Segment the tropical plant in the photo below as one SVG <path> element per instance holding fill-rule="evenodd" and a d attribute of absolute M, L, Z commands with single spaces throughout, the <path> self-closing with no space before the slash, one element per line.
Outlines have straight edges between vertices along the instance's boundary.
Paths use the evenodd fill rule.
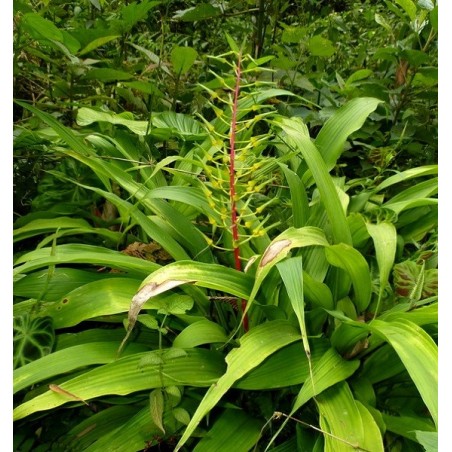
<path fill-rule="evenodd" d="M 40 122 L 30 140 L 47 139 L 47 152 L 63 161 L 76 162 L 84 177 L 77 178 L 67 171 L 52 170 L 53 179 L 93 194 L 96 205 L 114 206 L 112 219 L 54 211 L 22 218 L 14 234 L 16 242 L 33 239 L 36 249 L 19 253 L 15 261 L 15 394 L 16 450 L 145 450 L 164 444 L 177 450 L 367 450 L 431 450 L 437 439 L 438 414 L 436 250 L 437 184 L 435 164 L 382 175 L 378 181 L 340 177 L 333 171 L 351 136 L 361 128 L 371 114 L 385 111 L 381 99 L 357 96 L 342 106 L 326 120 L 313 140 L 303 119 L 278 112 L 274 105 L 291 98 L 310 107 L 306 100 L 269 84 L 264 66 L 272 57 L 251 58 L 228 37 L 231 51 L 211 59 L 211 78 L 198 87 L 210 97 L 197 118 L 172 111 L 153 113 L 148 121 L 100 108 L 79 108 L 76 119 L 79 128 L 69 128 L 49 114 L 25 102 L 16 101 Z"/>

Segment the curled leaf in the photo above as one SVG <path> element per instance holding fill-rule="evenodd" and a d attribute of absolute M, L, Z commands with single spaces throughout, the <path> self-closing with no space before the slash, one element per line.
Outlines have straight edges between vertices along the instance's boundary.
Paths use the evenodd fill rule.
<path fill-rule="evenodd" d="M 271 244 L 266 250 L 259 265 L 262 267 L 266 266 L 270 262 L 276 258 L 281 252 L 287 248 L 291 249 L 289 247 L 293 241 L 286 239 L 278 241 Z"/>

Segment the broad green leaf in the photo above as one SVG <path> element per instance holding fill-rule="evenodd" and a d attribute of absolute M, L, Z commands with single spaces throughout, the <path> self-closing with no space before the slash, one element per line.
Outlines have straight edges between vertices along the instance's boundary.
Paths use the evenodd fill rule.
<path fill-rule="evenodd" d="M 304 349 L 309 362 L 311 359 L 311 353 L 308 338 L 308 333 L 306 329 L 305 318 L 305 309 L 304 293 L 303 289 L 304 285 L 303 278 L 303 260 L 302 256 L 287 259 L 277 264 L 278 269 L 287 291 L 291 305 L 294 311 L 299 323 Z"/>
<path fill-rule="evenodd" d="M 345 83 L 346 85 L 350 85 L 354 83 L 355 82 L 365 79 L 369 77 L 373 74 L 373 71 L 369 69 L 361 69 L 356 71 L 350 76 L 349 76 Z"/>
<path fill-rule="evenodd" d="M 298 175 L 291 170 L 285 165 L 280 163 L 279 166 L 283 171 L 289 186 L 291 197 L 293 221 L 293 227 L 300 228 L 306 225 L 309 213 L 309 203 L 305 187 Z"/>
<path fill-rule="evenodd" d="M 205 387 L 216 381 L 224 373 L 224 363 L 222 355 L 205 349 L 187 350 L 187 356 L 166 361 L 160 366 L 142 368 L 139 364 L 140 360 L 149 353 L 159 355 L 160 351 L 140 353 L 136 353 L 131 356 L 123 357 L 113 362 L 88 371 L 59 385 L 63 389 L 85 400 L 103 396 L 108 394 L 125 395 L 154 388 L 170 385 L 184 385 Z M 14 420 L 18 420 L 37 412 L 52 409 L 72 401 L 52 391 L 48 391 L 17 406 L 14 411 Z"/>
<path fill-rule="evenodd" d="M 317 396 L 316 400 L 320 414 L 320 426 L 326 433 L 324 434 L 325 444 L 325 452 L 348 452 L 354 449 L 360 449 L 375 452 L 383 452 L 384 448 L 381 433 L 374 419 L 367 409 L 359 402 L 354 399 L 348 384 L 344 381 L 337 384 Z"/>
<path fill-rule="evenodd" d="M 416 431 L 416 438 L 417 442 L 421 444 L 425 450 L 425 452 L 438 452 L 438 433 L 436 432 L 422 431 Z"/>
<path fill-rule="evenodd" d="M 36 13 L 25 13 L 22 19 L 22 22 L 28 29 L 31 34 L 35 37 L 39 39 L 47 39 L 52 41 L 56 41 L 63 42 L 63 36 L 61 30 L 52 22 L 44 18 Z"/>
<path fill-rule="evenodd" d="M 360 312 L 364 311 L 370 303 L 372 290 L 371 283 L 371 277 L 369 268 L 367 262 L 360 252 L 352 247 L 342 243 L 343 244 L 333 245 L 325 248 L 326 257 L 329 263 L 346 271 L 350 276 L 354 290 L 354 299 L 356 306 Z"/>
<path fill-rule="evenodd" d="M 393 33 L 392 27 L 391 26 L 381 14 L 375 13 L 375 15 L 374 17 L 376 22 L 381 25 L 391 34 Z"/>
<path fill-rule="evenodd" d="M 281 39 L 283 43 L 299 43 L 306 36 L 308 32 L 308 28 L 306 27 L 294 26 L 286 26 L 282 34 Z"/>
<path fill-rule="evenodd" d="M 190 261 L 181 261 L 172 263 L 149 275 L 142 283 L 137 293 L 133 296 L 130 307 L 128 317 L 128 327 L 127 332 L 121 347 L 127 340 L 135 324 L 137 316 L 145 302 L 151 298 L 157 295 L 184 284 L 189 283 L 216 290 L 238 296 L 241 299 L 247 299 L 251 290 L 252 278 L 244 273 L 231 268 L 216 264 L 208 264 Z"/>
<path fill-rule="evenodd" d="M 134 450 L 137 451 L 144 450 L 144 448 L 154 438 L 160 437 L 162 433 L 160 429 L 150 420 L 149 407 L 147 406 L 139 411 L 135 410 L 136 414 L 131 416 L 121 425 L 117 428 L 102 436 L 94 436 L 95 442 L 85 449 L 79 449 L 88 452 L 96 452 L 109 450 L 114 451 L 122 451 L 126 452 Z M 171 411 L 169 410 L 163 414 L 163 423 L 174 425 L 174 420 Z M 181 428 L 179 424 L 174 427 Z M 171 434 L 176 433 L 172 431 Z"/>
<path fill-rule="evenodd" d="M 418 167 L 406 170 L 396 174 L 387 178 L 376 187 L 374 191 L 376 193 L 380 191 L 384 190 L 393 185 L 398 183 L 407 181 L 417 177 L 429 176 L 438 174 L 438 165 L 428 165 L 426 166 Z"/>
<path fill-rule="evenodd" d="M 120 35 L 113 35 L 111 36 L 103 36 L 96 39 L 95 39 L 85 46 L 79 53 L 80 57 L 99 47 L 102 46 L 107 43 L 120 37 Z"/>
<path fill-rule="evenodd" d="M 118 342 L 92 342 L 62 349 L 52 353 L 15 370 L 13 374 L 13 394 L 23 389 L 31 386 L 41 381 L 45 381 L 52 377 L 70 372 L 76 369 L 96 364 L 105 364 L 114 361 L 117 357 L 117 352 Z M 130 343 L 124 354 L 129 354 L 146 351 L 147 347 L 143 344 Z"/>
<path fill-rule="evenodd" d="M 432 28 L 435 32 L 438 32 L 438 7 L 437 5 L 429 12 L 430 21 Z"/>
<path fill-rule="evenodd" d="M 169 136 L 174 136 L 179 137 L 185 140 L 198 140 L 205 137 L 205 133 L 199 123 L 185 114 L 170 112 L 153 113 L 151 120 L 151 128 L 148 121 L 131 119 L 112 112 L 97 111 L 87 107 L 83 107 L 78 110 L 77 117 L 77 123 L 81 126 L 86 126 L 96 122 L 106 122 L 117 125 L 123 125 L 133 132 L 138 135 L 153 135 L 158 130 L 165 130 Z"/>
<path fill-rule="evenodd" d="M 304 290 L 306 298 L 312 305 L 321 307 L 327 309 L 334 309 L 334 304 L 333 297 L 331 291 L 327 285 L 317 280 L 312 277 L 305 271 L 303 274 Z"/>
<path fill-rule="evenodd" d="M 81 230 L 87 231 L 91 229 L 94 233 L 95 229 L 85 220 L 80 218 L 77 219 L 68 217 L 58 217 L 60 218 L 37 219 L 31 221 L 24 226 L 20 228 L 15 229 L 13 233 L 13 241 L 15 242 L 38 235 L 53 232 L 56 230 L 73 229 L 79 228 Z"/>
<path fill-rule="evenodd" d="M 303 131 L 306 126 L 302 123 L 293 119 L 283 118 L 281 116 L 275 124 L 279 126 L 287 136 L 281 136 L 282 140 L 288 144 L 290 148 L 295 148 L 305 159 L 319 190 L 322 203 L 325 209 L 332 228 L 332 232 L 335 243 L 343 242 L 348 244 L 352 243 L 351 236 L 344 211 L 335 186 L 326 166 L 324 160 L 316 147 L 309 138 Z"/>
<path fill-rule="evenodd" d="M 263 390 L 281 388 L 302 384 L 310 377 L 310 367 L 307 358 L 300 343 L 299 342 L 289 345 L 277 351 L 268 358 L 260 365 L 251 371 L 233 385 L 238 389 L 253 390 Z M 310 338 L 311 359 L 315 365 L 330 347 L 327 340 L 315 338 Z"/>
<path fill-rule="evenodd" d="M 336 50 L 331 41 L 318 35 L 311 38 L 308 42 L 307 46 L 310 53 L 314 56 L 326 57 L 330 57 L 334 54 Z"/>
<path fill-rule="evenodd" d="M 368 117 L 378 106 L 382 101 L 375 98 L 362 97 L 353 99 L 344 105 L 327 120 L 318 134 L 314 142 L 316 147 L 320 152 L 325 162 L 328 171 L 334 168 L 338 159 L 344 150 L 347 138 L 354 132 L 360 129 Z M 313 175 L 317 183 L 318 183 L 313 170 Z"/>
<path fill-rule="evenodd" d="M 396 0 L 396 3 L 400 5 L 404 10 L 412 21 L 415 20 L 416 16 L 417 10 L 416 4 L 411 0 Z"/>
<path fill-rule="evenodd" d="M 171 52 L 171 61 L 173 68 L 173 72 L 179 77 L 187 73 L 194 63 L 198 55 L 195 49 L 189 47 L 185 47 L 175 46 Z"/>
<path fill-rule="evenodd" d="M 187 22 L 194 22 L 208 19 L 220 16 L 221 14 L 221 9 L 212 5 L 209 3 L 201 3 L 193 7 L 188 8 L 184 10 L 179 10 L 174 14 L 173 19 L 181 20 Z"/>
<path fill-rule="evenodd" d="M 163 424 L 164 399 L 163 390 L 158 388 L 151 391 L 150 396 L 150 408 L 151 418 L 154 423 L 164 434 L 166 433 Z"/>
<path fill-rule="evenodd" d="M 102 273 L 64 267 L 56 267 L 52 273 L 50 278 L 47 279 L 49 273 L 48 269 L 33 272 L 14 282 L 13 289 L 13 295 L 20 297 L 25 297 L 45 300 L 46 301 L 55 301 L 59 300 L 65 295 L 76 288 L 97 280 L 108 278 L 112 278 L 114 274 L 110 273 Z M 114 276 L 121 276 L 121 273 Z"/>
<path fill-rule="evenodd" d="M 378 305 L 375 311 L 375 316 L 378 315 L 380 304 L 384 294 L 384 292 L 388 283 L 391 270 L 394 264 L 397 246 L 397 230 L 393 224 L 385 221 L 376 224 L 366 223 L 367 230 L 373 241 L 379 270 L 379 286 Z"/>
<path fill-rule="evenodd" d="M 97 80 L 105 83 L 123 80 L 128 80 L 134 78 L 134 74 L 127 72 L 115 69 L 107 68 L 93 68 L 83 77 L 87 80 Z"/>
<path fill-rule="evenodd" d="M 386 202 L 383 206 L 396 212 L 397 214 L 406 209 L 424 205 L 437 204 L 438 200 L 436 199 L 429 199 L 438 193 L 438 178 L 431 178 L 431 179 L 421 182 L 399 193 Z"/>
<path fill-rule="evenodd" d="M 300 408 L 312 398 L 317 396 L 330 387 L 340 382 L 344 381 L 354 373 L 358 368 L 360 364 L 358 360 L 345 361 L 333 348 L 329 348 L 325 353 L 314 365 L 312 375 L 308 375 L 294 403 L 289 416 L 293 416 Z M 289 420 L 287 417 L 279 429 L 273 436 L 268 445 L 266 451 L 270 446 L 283 429 Z"/>
<path fill-rule="evenodd" d="M 147 275 L 160 267 L 158 264 L 138 258 L 126 255 L 122 253 L 102 247 L 90 245 L 76 244 L 68 244 L 66 245 L 56 245 L 54 255 L 51 247 L 43 248 L 26 253 L 22 255 L 16 260 L 15 265 L 14 274 L 24 274 L 50 265 L 71 264 L 90 264 L 102 267 L 114 268 L 125 271 L 143 275 Z"/>
<path fill-rule="evenodd" d="M 234 349 L 226 356 L 226 360 L 228 367 L 226 371 L 216 383 L 209 388 L 192 417 L 190 423 L 184 432 L 175 449 L 176 452 L 183 446 L 199 424 L 205 415 L 211 411 L 217 404 L 225 393 L 231 388 L 234 383 L 245 375 L 250 371 L 258 366 L 267 358 L 281 348 L 301 338 L 299 334 L 287 321 L 272 321 L 260 325 L 252 329 L 240 338 L 240 346 Z"/>
<path fill-rule="evenodd" d="M 369 325 L 372 331 L 386 340 L 396 351 L 417 388 L 433 419 L 436 425 L 438 425 L 438 350 L 437 346 L 431 337 L 421 328 L 412 322 L 405 319 L 400 319 L 389 322 L 377 320 L 372 321 Z"/>
<path fill-rule="evenodd" d="M 76 449 L 85 451 L 100 438 L 107 436 L 113 431 L 120 428 L 132 418 L 134 418 L 137 412 L 137 408 L 131 405 L 118 405 L 109 407 L 98 412 L 80 422 L 68 431 L 63 437 L 58 439 L 55 446 L 62 450 Z M 149 411 L 146 409 L 148 416 L 149 419 Z M 134 434 L 131 432 L 130 438 Z"/>
<path fill-rule="evenodd" d="M 40 316 L 48 316 L 52 317 L 56 329 L 65 328 L 76 325 L 83 321 L 106 315 L 111 315 L 123 312 L 127 312 L 131 298 L 136 291 L 140 283 L 139 280 L 128 278 L 114 278 L 110 279 L 104 279 L 86 284 L 66 294 L 59 302 L 55 302 L 42 307 L 39 313 Z"/>
<path fill-rule="evenodd" d="M 120 11 L 121 19 L 118 23 L 118 27 L 121 33 L 124 34 L 130 32 L 135 25 L 146 18 L 150 10 L 155 7 L 161 3 L 160 1 L 154 1 L 144 0 L 139 3 L 137 2 L 131 2 L 133 3 L 123 5 Z"/>
<path fill-rule="evenodd" d="M 223 328 L 218 324 L 207 319 L 203 319 L 188 326 L 177 336 L 173 342 L 173 346 L 179 348 L 193 348 L 201 345 L 215 343 L 223 343 L 227 342 L 228 338 Z"/>
<path fill-rule="evenodd" d="M 192 452 L 230 452 L 232 449 L 238 451 L 249 451 L 255 444 L 259 438 L 263 422 L 238 409 L 227 409 L 222 413 L 209 430 L 202 438 L 194 448 Z"/>
<path fill-rule="evenodd" d="M 249 296 L 247 306 L 244 313 L 244 316 L 251 306 L 261 286 L 263 281 L 273 267 L 279 262 L 287 256 L 291 249 L 295 248 L 313 246 L 329 246 L 323 232 L 317 228 L 307 226 L 299 229 L 291 228 L 287 229 L 283 233 L 276 237 L 266 249 L 259 262 L 252 291 Z"/>
<path fill-rule="evenodd" d="M 436 432 L 435 426 L 431 420 L 424 417 L 403 414 L 399 416 L 395 416 L 383 413 L 383 417 L 387 430 L 391 432 L 417 442 L 417 432 L 421 431 L 426 432 Z"/>
<path fill-rule="evenodd" d="M 162 248 L 172 256 L 175 260 L 188 259 L 189 256 L 183 247 L 163 228 L 159 225 L 157 217 L 153 218 L 145 214 L 139 209 L 115 194 L 95 187 L 86 186 L 75 182 L 76 184 L 92 190 L 101 195 L 117 207 L 129 213 L 132 218 L 137 222 L 145 233 L 153 240 L 162 246 Z M 206 248 L 204 238 L 202 241 L 202 246 L 201 251 L 199 241 L 200 237 L 196 235 L 194 237 L 192 228 L 188 227 L 185 230 L 186 235 L 193 240 L 191 245 L 196 246 L 196 255 Z M 163 203 L 155 205 L 166 212 L 166 217 L 171 217 L 171 207 Z M 185 218 L 185 223 L 182 219 L 180 223 L 185 226 L 188 222 Z"/>

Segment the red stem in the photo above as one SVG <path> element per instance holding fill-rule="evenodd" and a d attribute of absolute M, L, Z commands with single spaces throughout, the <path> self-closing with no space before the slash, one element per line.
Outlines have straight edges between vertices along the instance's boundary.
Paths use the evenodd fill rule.
<path fill-rule="evenodd" d="M 235 181 L 235 145 L 237 121 L 238 99 L 240 90 L 241 74 L 241 53 L 238 54 L 238 63 L 236 71 L 236 83 L 234 91 L 234 98 L 233 102 L 231 123 L 230 144 L 230 165 L 229 169 L 231 216 L 234 260 L 236 270 L 242 271 L 240 256 L 240 251 L 238 245 L 239 236 L 238 229 L 237 215 Z M 244 318 L 244 330 L 248 332 L 248 317 L 247 314 Z M 242 313 L 246 307 L 246 300 L 242 299 L 241 303 Z"/>

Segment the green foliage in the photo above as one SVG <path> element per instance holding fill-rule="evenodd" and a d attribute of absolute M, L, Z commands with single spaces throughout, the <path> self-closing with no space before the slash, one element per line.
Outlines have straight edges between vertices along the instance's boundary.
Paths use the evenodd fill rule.
<path fill-rule="evenodd" d="M 437 6 L 432 2 L 366 2 L 307 2 L 298 9 L 289 2 L 230 2 L 226 4 L 146 1 L 121 4 L 93 0 L 76 6 L 44 1 L 32 6 L 15 1 L 14 71 L 15 109 L 14 141 L 16 189 L 14 236 L 14 413 L 16 450 L 149 450 L 154 447 L 176 450 L 436 450 L 438 414 L 437 329 L 438 312 L 437 203 Z"/>

